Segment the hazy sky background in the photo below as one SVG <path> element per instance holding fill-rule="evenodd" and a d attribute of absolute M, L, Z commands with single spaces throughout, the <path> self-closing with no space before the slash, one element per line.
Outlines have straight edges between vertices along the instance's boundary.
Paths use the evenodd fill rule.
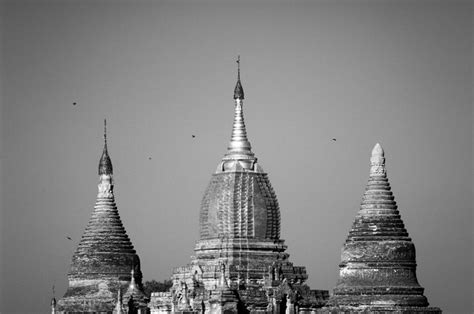
<path fill-rule="evenodd" d="M 230 140 L 234 103 L 232 97 L 236 79 L 236 55 L 241 54 L 242 80 L 246 98 L 244 108 L 249 139 L 278 196 L 281 209 L 282 238 L 286 240 L 292 263 L 306 266 L 311 288 L 332 290 L 337 282 L 341 248 L 357 212 L 368 177 L 370 150 L 378 140 L 386 151 L 388 174 L 403 219 L 417 250 L 418 278 L 430 303 L 443 309 L 445 313 L 472 313 L 472 115 L 472 1 L 282 1 L 278 2 L 196 1 L 12 1 L 3 2 L 1 62 L 2 93 L 0 170 L 2 181 L 1 242 L 2 286 L 1 312 L 48 312 L 53 283 L 57 299 L 65 293 L 71 257 L 88 222 L 97 195 L 97 167 L 102 148 L 102 120 L 108 118 L 109 149 L 115 172 L 115 195 L 122 221 L 141 259 L 144 280 L 169 278 L 173 268 L 188 263 L 198 236 L 198 219 L 201 197 Z"/>

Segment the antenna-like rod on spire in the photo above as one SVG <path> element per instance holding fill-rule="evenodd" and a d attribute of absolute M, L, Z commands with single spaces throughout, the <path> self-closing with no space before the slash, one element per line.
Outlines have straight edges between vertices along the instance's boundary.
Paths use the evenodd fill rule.
<path fill-rule="evenodd" d="M 107 125 L 105 117 L 104 119 L 104 142 L 106 146 L 107 143 Z"/>
<path fill-rule="evenodd" d="M 240 55 L 238 55 L 237 61 L 236 61 L 238 65 L 238 81 L 240 81 Z"/>

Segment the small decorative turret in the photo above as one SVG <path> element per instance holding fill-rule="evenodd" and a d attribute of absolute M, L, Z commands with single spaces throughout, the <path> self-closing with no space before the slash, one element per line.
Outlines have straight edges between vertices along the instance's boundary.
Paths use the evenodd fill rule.
<path fill-rule="evenodd" d="M 121 294 L 121 290 L 119 287 L 117 294 L 117 300 L 115 309 L 114 314 L 121 314 L 123 313 L 122 298 Z"/>
<path fill-rule="evenodd" d="M 143 291 L 141 285 L 137 284 L 135 280 L 135 276 L 134 267 L 132 267 L 131 272 L 131 279 L 128 288 L 123 297 L 122 304 L 130 311 L 131 309 L 135 310 L 139 312 L 147 309 L 148 298 Z"/>
<path fill-rule="evenodd" d="M 133 267 L 132 266 L 131 273 L 131 281 L 129 287 L 130 290 L 135 290 L 136 288 L 135 276 Z"/>
<path fill-rule="evenodd" d="M 225 275 L 225 263 L 221 263 L 220 268 L 221 268 L 220 271 L 221 271 L 220 278 L 218 284 L 217 289 L 224 290 L 228 290 L 229 288 Z"/>
<path fill-rule="evenodd" d="M 55 296 L 55 287 L 53 284 L 52 291 L 51 308 L 51 314 L 56 314 L 56 310 L 57 302 Z"/>

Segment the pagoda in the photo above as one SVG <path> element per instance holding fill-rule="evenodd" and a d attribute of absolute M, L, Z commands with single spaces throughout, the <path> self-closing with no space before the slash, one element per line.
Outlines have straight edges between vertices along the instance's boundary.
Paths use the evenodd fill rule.
<path fill-rule="evenodd" d="M 404 226 L 388 180 L 385 165 L 384 152 L 380 144 L 376 144 L 372 151 L 370 173 L 368 182 L 361 205 L 343 248 L 340 266 L 340 277 L 332 295 L 326 305 L 319 313 L 442 313 L 439 308 L 428 307 L 429 303 L 423 294 L 424 290 L 419 284 L 416 275 L 416 268 L 415 247 Z"/>
<path fill-rule="evenodd" d="M 112 313 L 116 307 L 117 297 L 122 291 L 126 291 L 131 282 L 135 289 L 142 291 L 142 274 L 140 268 L 140 260 L 122 224 L 115 201 L 113 189 L 114 187 L 112 163 L 108 153 L 105 120 L 104 122 L 104 146 L 98 169 L 99 180 L 97 200 L 91 217 L 78 246 L 73 256 L 70 271 L 68 275 L 68 288 L 64 295 L 57 303 L 57 313 L 94 313 L 99 312 Z M 147 310 L 146 305 L 141 311 L 143 312 Z"/>
<path fill-rule="evenodd" d="M 182 312 L 197 313 L 292 313 L 314 310 L 321 307 L 329 296 L 327 290 L 311 290 L 304 284 L 308 277 L 305 267 L 295 266 L 289 261 L 289 254 L 285 252 L 287 247 L 280 237 L 280 210 L 275 193 L 266 174 L 252 151 L 247 135 L 243 112 L 244 91 L 240 79 L 240 58 L 239 61 L 237 81 L 234 91 L 235 111 L 231 139 L 226 153 L 218 165 L 212 177 L 202 200 L 199 218 L 200 237 L 195 246 L 195 254 L 188 265 L 174 269 L 172 277 L 173 285 L 169 292 L 153 293 L 149 306 L 152 313 Z"/>

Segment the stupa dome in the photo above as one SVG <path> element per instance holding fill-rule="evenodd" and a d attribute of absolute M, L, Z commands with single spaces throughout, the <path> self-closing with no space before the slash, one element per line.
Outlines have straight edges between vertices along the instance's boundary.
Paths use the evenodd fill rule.
<path fill-rule="evenodd" d="M 340 268 L 340 277 L 333 293 L 322 313 L 346 312 L 355 313 L 384 313 L 397 311 L 397 313 L 442 313 L 438 308 L 429 308 L 427 298 L 423 295 L 424 289 L 419 285 L 416 275 L 416 260 L 415 247 L 403 223 L 388 180 L 385 165 L 384 152 L 380 144 L 375 144 L 370 161 L 371 165 L 369 179 L 363 196 L 361 205 L 342 250 Z"/>

